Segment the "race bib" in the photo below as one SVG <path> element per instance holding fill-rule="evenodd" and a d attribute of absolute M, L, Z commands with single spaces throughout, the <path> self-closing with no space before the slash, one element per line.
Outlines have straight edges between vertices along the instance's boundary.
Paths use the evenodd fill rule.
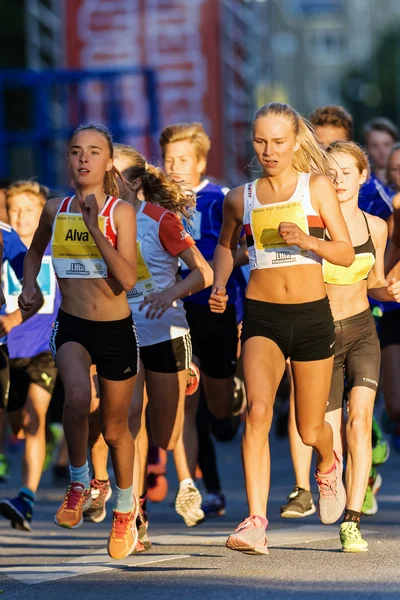
<path fill-rule="evenodd" d="M 43 305 L 37 314 L 53 314 L 54 310 L 56 290 L 56 281 L 51 262 L 51 256 L 47 255 L 43 257 L 40 271 L 38 276 L 37 281 L 42 293 L 44 301 Z M 9 263 L 7 261 L 4 265 L 3 288 L 6 300 L 6 313 L 12 313 L 18 309 L 18 298 L 22 290 L 21 284 Z"/>
<path fill-rule="evenodd" d="M 108 271 L 107 266 L 97 246 L 89 232 L 84 222 L 82 215 L 71 214 L 67 213 L 61 213 L 57 215 L 52 243 L 52 254 L 54 267 L 58 276 L 62 278 L 104 278 L 108 276 Z M 106 223 L 106 217 L 98 215 L 98 224 L 101 232 L 105 235 Z"/>
<path fill-rule="evenodd" d="M 327 261 L 323 260 L 323 274 L 325 283 L 336 285 L 350 285 L 362 281 L 367 277 L 375 262 L 373 255 L 370 253 L 364 253 L 360 254 L 357 254 L 353 263 L 350 267 L 346 267 L 338 265 L 334 265 Z"/>
<path fill-rule="evenodd" d="M 284 241 L 278 234 L 278 228 L 281 222 L 288 222 L 297 224 L 300 229 L 308 234 L 308 228 L 307 219 L 301 201 L 294 201 L 292 202 L 275 204 L 254 209 L 251 213 L 252 217 L 252 229 L 255 243 L 257 250 L 269 249 L 283 247 L 288 247 Z"/>
<path fill-rule="evenodd" d="M 143 298 L 153 292 L 157 291 L 156 286 L 149 269 L 143 257 L 141 246 L 141 241 L 137 241 L 137 281 L 135 287 L 127 293 L 128 303 L 135 303 L 143 300 Z"/>

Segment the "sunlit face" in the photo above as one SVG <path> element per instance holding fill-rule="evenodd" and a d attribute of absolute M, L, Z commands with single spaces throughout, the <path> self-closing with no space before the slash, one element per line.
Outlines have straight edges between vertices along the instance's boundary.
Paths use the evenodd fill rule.
<path fill-rule="evenodd" d="M 106 138 L 100 133 L 94 130 L 86 130 L 77 133 L 71 140 L 69 148 L 68 157 L 69 168 L 71 177 L 74 183 L 81 186 L 95 186 L 102 183 L 106 171 L 111 171 L 113 166 L 113 161 L 110 156 L 110 152 Z"/>
<path fill-rule="evenodd" d="M 206 167 L 206 159 L 198 158 L 195 152 L 193 145 L 187 139 L 166 144 L 164 148 L 164 169 L 166 174 L 171 176 L 176 181 L 186 182 L 190 187 L 195 187 L 199 185 L 201 181 L 201 177 Z"/>
<path fill-rule="evenodd" d="M 390 153 L 393 145 L 394 141 L 391 135 L 384 131 L 371 131 L 366 137 L 366 148 L 374 167 L 381 169 L 385 168 Z"/>
<path fill-rule="evenodd" d="M 343 127 L 339 127 L 331 125 L 315 125 L 314 127 L 316 134 L 317 139 L 322 146 L 326 148 L 332 143 L 336 141 L 348 141 L 348 136 L 347 132 Z"/>
<path fill-rule="evenodd" d="M 367 171 L 365 170 L 360 174 L 355 158 L 350 154 L 338 152 L 333 152 L 329 155 L 331 160 L 332 166 L 336 173 L 335 179 L 333 183 L 340 203 L 346 202 L 358 196 L 360 186 L 365 182 L 367 175 Z"/>
<path fill-rule="evenodd" d="M 299 143 L 294 134 L 292 127 L 291 121 L 283 116 L 270 115 L 255 120 L 252 137 L 254 150 L 258 160 L 267 176 L 278 175 L 292 165 L 294 152 L 298 149 Z"/>
<path fill-rule="evenodd" d="M 37 228 L 43 207 L 43 205 L 38 198 L 27 193 L 20 193 L 9 198 L 8 205 L 8 212 L 10 224 L 15 230 L 21 238 L 31 237 Z"/>
<path fill-rule="evenodd" d="M 394 151 L 390 157 L 388 161 L 388 169 L 389 181 L 396 189 L 396 190 L 400 191 L 400 149 Z"/>

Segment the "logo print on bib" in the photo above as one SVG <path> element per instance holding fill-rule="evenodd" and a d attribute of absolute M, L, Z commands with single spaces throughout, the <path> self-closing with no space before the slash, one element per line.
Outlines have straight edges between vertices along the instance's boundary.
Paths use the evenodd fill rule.
<path fill-rule="evenodd" d="M 78 275 L 76 274 L 83 275 L 90 275 L 90 272 L 86 270 L 84 265 L 80 263 L 71 263 L 70 265 L 70 269 L 66 271 L 67 276 L 68 275 Z"/>
<path fill-rule="evenodd" d="M 290 252 L 286 250 L 281 250 L 283 251 L 276 251 L 275 254 L 275 259 L 272 260 L 272 263 L 275 264 L 291 262 L 295 262 L 296 260 L 296 256 L 295 256 Z"/>

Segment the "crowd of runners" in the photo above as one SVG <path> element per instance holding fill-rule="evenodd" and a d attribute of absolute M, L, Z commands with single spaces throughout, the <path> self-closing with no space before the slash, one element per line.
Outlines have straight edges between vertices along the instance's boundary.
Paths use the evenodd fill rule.
<path fill-rule="evenodd" d="M 67 198 L 50 198 L 49 190 L 35 181 L 1 182 L 2 287 L 0 331 L 0 481 L 5 489 L 10 473 L 8 447 L 23 439 L 22 486 L 17 496 L 0 499 L 0 513 L 18 531 L 34 528 L 36 495 L 43 471 L 51 466 L 55 484 L 68 487 L 54 519 L 57 526 L 73 529 L 105 520 L 108 500 L 114 495 L 112 526 L 108 542 L 109 556 L 119 559 L 151 549 L 148 503 L 163 501 L 168 490 L 166 467 L 174 462 L 179 483 L 174 507 L 189 528 L 225 513 L 227 500 L 220 483 L 214 440 L 229 442 L 243 429 L 242 453 L 248 506 L 244 519 L 226 541 L 228 549 L 267 555 L 267 509 L 270 480 L 269 438 L 276 396 L 280 403 L 280 430 L 287 428 L 294 471 L 294 487 L 281 507 L 281 518 L 304 518 L 318 510 L 320 521 L 332 524 L 342 519 L 338 532 L 344 552 L 360 552 L 369 549 L 360 529 L 361 516 L 378 512 L 377 493 L 383 480 L 377 468 L 388 459 L 390 446 L 373 414 L 377 393 L 384 398 L 384 425 L 396 448 L 400 438 L 400 384 L 396 368 L 400 358 L 400 283 L 397 279 L 400 256 L 400 137 L 396 125 L 382 117 L 365 124 L 363 147 L 353 141 L 353 117 L 340 106 L 318 107 L 307 121 L 287 104 L 270 103 L 257 110 L 250 133 L 257 162 L 258 179 L 230 190 L 207 178 L 207 160 L 211 142 L 200 122 L 167 125 L 160 134 L 161 166 L 151 165 L 137 149 L 114 142 L 108 128 L 95 124 L 80 125 L 69 140 L 67 162 L 73 191 Z M 315 507 L 309 480 L 314 449 L 318 500 Z M 196 482 L 201 477 L 207 494 L 202 496 Z M 110 485 L 110 457 L 116 487 Z"/>

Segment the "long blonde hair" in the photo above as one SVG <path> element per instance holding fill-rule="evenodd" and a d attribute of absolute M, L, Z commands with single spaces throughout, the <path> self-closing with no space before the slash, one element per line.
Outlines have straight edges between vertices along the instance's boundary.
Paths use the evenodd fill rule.
<path fill-rule="evenodd" d="M 114 157 L 122 157 L 128 160 L 130 164 L 124 171 L 122 178 L 129 190 L 131 184 L 137 179 L 141 179 L 141 190 L 146 201 L 166 208 L 174 213 L 190 219 L 194 211 L 196 203 L 196 197 L 192 190 L 183 188 L 180 184 L 167 177 L 161 169 L 147 163 L 145 157 L 136 149 L 130 146 L 121 144 L 114 144 Z"/>
<path fill-rule="evenodd" d="M 328 156 L 318 143 L 313 126 L 289 105 L 284 103 L 272 102 L 265 105 L 258 110 L 253 120 L 253 131 L 255 123 L 259 118 L 263 118 L 271 115 L 278 116 L 283 116 L 291 122 L 294 135 L 300 141 L 300 146 L 293 156 L 293 167 L 300 172 L 324 174 L 331 177 L 331 168 Z"/>
<path fill-rule="evenodd" d="M 355 159 L 356 165 L 360 174 L 362 174 L 366 169 L 367 173 L 367 180 L 370 175 L 370 166 L 369 162 L 368 157 L 365 151 L 360 145 L 355 142 L 351 141 L 336 141 L 331 143 L 326 150 L 329 155 L 335 152 L 350 155 Z"/>

